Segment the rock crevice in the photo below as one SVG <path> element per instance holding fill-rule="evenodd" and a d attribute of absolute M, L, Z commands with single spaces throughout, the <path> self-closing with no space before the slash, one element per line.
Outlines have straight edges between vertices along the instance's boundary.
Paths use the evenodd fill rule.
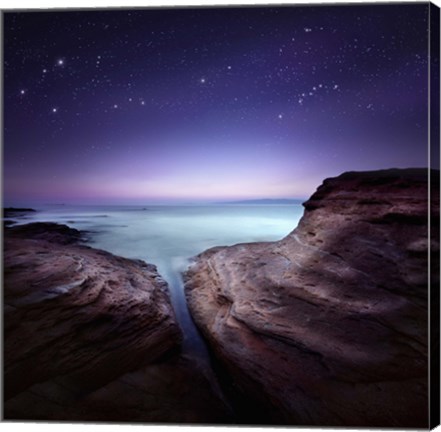
<path fill-rule="evenodd" d="M 182 336 L 169 298 L 167 285 L 157 272 L 156 267 L 138 260 L 130 260 L 82 245 L 83 233 L 63 225 L 48 223 L 34 223 L 5 229 L 4 257 L 4 418 L 10 420 L 101 421 L 132 422 L 219 423 L 230 418 L 229 409 L 212 389 L 210 383 L 192 359 L 187 358 L 180 352 Z"/>

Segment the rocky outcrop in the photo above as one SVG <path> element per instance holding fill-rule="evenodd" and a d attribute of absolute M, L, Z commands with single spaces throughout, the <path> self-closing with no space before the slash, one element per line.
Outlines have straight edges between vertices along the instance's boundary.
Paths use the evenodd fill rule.
<path fill-rule="evenodd" d="M 5 229 L 4 270 L 4 417 L 9 420 L 42 420 L 128 422 L 221 423 L 231 419 L 230 409 L 217 389 L 213 387 L 211 375 L 200 366 L 198 362 L 181 351 L 181 334 L 169 299 L 167 287 L 154 266 L 140 261 L 126 259 L 79 244 L 85 239 L 84 232 L 54 223 L 34 223 Z"/>
<path fill-rule="evenodd" d="M 25 400 L 31 404 L 21 407 L 21 413 L 33 412 L 32 406 L 48 407 L 51 403 L 59 409 L 50 411 L 47 418 L 58 418 L 63 415 L 62 405 L 69 406 L 124 374 L 154 362 L 172 350 L 179 347 L 181 337 L 168 296 L 166 284 L 159 276 L 155 267 L 142 262 L 121 258 L 105 252 L 76 244 L 81 236 L 78 231 L 62 225 L 37 223 L 8 229 L 5 234 L 4 265 L 4 394 L 6 418 L 22 418 L 17 411 L 17 400 Z"/>
<path fill-rule="evenodd" d="M 32 213 L 36 212 L 36 210 L 31 208 L 24 208 L 10 207 L 6 207 L 8 208 L 3 208 L 3 217 L 10 217 L 21 216 L 28 213 Z"/>
<path fill-rule="evenodd" d="M 439 263 L 439 230 L 428 243 L 428 194 L 427 171 L 416 169 L 349 173 L 325 181 L 304 205 L 305 211 L 297 229 L 279 242 L 245 244 L 211 249 L 199 255 L 185 276 L 187 300 L 194 319 L 206 338 L 220 364 L 220 369 L 240 408 L 243 403 L 262 415 L 261 422 L 317 426 L 428 427 L 428 248 L 433 252 L 432 262 Z M 439 219 L 439 189 L 432 194 L 432 221 L 436 230 Z M 437 273 L 433 279 L 434 289 L 439 289 Z"/>
<path fill-rule="evenodd" d="M 4 227 L 6 227 L 14 225 L 17 221 L 17 219 L 26 219 L 28 215 L 36 212 L 37 211 L 31 208 L 24 208 L 6 207 L 8 208 L 3 208 L 3 223 Z M 4 219 L 6 218 L 13 218 L 11 219 Z"/>
<path fill-rule="evenodd" d="M 47 242 L 54 243 L 61 245 L 65 245 L 79 243 L 86 240 L 85 233 L 73 228 L 61 224 L 49 222 L 36 222 L 34 223 L 25 224 L 14 226 L 7 230 L 7 238 L 9 239 L 16 238 L 38 240 L 43 240 Z"/>

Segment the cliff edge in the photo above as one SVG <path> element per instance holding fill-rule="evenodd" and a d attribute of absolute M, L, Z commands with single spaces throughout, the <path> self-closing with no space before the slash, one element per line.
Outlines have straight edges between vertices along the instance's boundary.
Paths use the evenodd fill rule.
<path fill-rule="evenodd" d="M 187 300 L 194 319 L 207 340 L 219 365 L 219 370 L 238 407 L 244 409 L 246 421 L 254 422 L 252 415 L 246 418 L 246 410 L 260 413 L 262 423 L 326 426 L 381 427 L 428 427 L 428 248 L 434 253 L 432 260 L 439 262 L 439 231 L 432 233 L 432 240 L 428 242 L 428 174 L 426 169 L 349 172 L 325 181 L 304 205 L 305 212 L 297 228 L 280 242 L 256 243 L 214 248 L 198 255 L 185 276 Z M 439 181 L 433 187 L 430 209 L 434 230 L 439 230 Z M 432 277 L 433 289 L 439 289 L 438 271 Z"/>

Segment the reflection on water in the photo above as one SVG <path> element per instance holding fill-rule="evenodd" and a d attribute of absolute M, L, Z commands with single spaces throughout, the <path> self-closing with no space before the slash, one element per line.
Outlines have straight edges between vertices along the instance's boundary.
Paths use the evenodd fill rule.
<path fill-rule="evenodd" d="M 160 274 L 169 284 L 172 302 L 179 322 L 185 335 L 184 350 L 199 356 L 205 349 L 189 314 L 184 295 L 181 274 L 186 268 L 190 258 L 207 249 L 215 246 L 230 245 L 243 242 L 272 241 L 280 239 L 293 230 L 304 211 L 300 204 L 290 205 L 238 205 L 123 207 L 112 206 L 106 207 L 67 206 L 41 208 L 37 213 L 30 215 L 24 223 L 31 221 L 52 221 L 62 223 L 81 230 L 90 230 L 91 245 L 124 257 L 141 259 L 157 266 Z"/>

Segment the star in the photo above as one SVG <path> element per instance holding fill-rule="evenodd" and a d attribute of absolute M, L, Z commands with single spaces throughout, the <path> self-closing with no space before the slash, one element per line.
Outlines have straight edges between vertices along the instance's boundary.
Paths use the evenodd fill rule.
<path fill-rule="evenodd" d="M 143 138 L 167 149 L 157 152 L 158 164 L 175 157 L 174 146 L 187 146 L 177 162 L 184 164 L 203 159 L 207 169 L 200 174 L 213 176 L 219 173 L 208 164 L 219 166 L 237 156 L 248 155 L 252 146 L 247 137 L 258 135 L 252 144 L 264 147 L 266 141 L 275 145 L 274 158 L 267 161 L 258 154 L 250 160 L 259 176 L 261 162 L 270 164 L 268 175 L 277 174 L 279 157 L 283 176 L 285 162 L 295 154 L 296 146 L 291 143 L 298 139 L 307 142 L 315 157 L 321 150 L 332 152 L 321 137 L 324 130 L 329 141 L 336 141 L 344 156 L 340 162 L 343 168 L 357 169 L 365 164 L 364 158 L 350 159 L 358 148 L 375 139 L 375 145 L 381 148 L 382 127 L 392 128 L 376 110 L 383 114 L 409 99 L 416 113 L 408 115 L 409 130 L 417 129 L 416 123 L 424 118 L 415 101 L 420 90 L 415 70 L 423 60 L 424 45 L 411 42 L 407 48 L 407 28 L 383 28 L 379 35 L 367 30 L 383 22 L 382 14 L 368 12 L 360 27 L 352 13 L 340 15 L 326 8 L 303 13 L 285 8 L 269 8 L 258 11 L 243 21 L 230 20 L 226 29 L 224 19 L 217 13 L 196 22 L 192 12 L 187 18 L 166 20 L 167 12 L 157 12 L 158 24 L 145 26 L 144 13 L 136 12 L 128 19 L 126 11 L 114 12 L 114 17 L 92 11 L 53 18 L 53 23 L 35 38 L 35 24 L 18 16 L 6 24 L 14 27 L 13 36 L 19 38 L 6 53 L 7 73 L 14 76 L 4 102 L 14 107 L 8 120 L 7 146 L 17 146 L 11 153 L 15 157 L 17 152 L 42 143 L 51 148 L 60 142 L 60 127 L 64 125 L 66 134 L 76 144 L 65 147 L 66 156 L 78 150 L 78 167 L 82 166 L 83 151 L 90 151 L 90 136 L 96 137 L 102 151 L 108 138 L 114 140 L 115 152 L 106 166 L 122 174 L 132 171 L 134 188 L 127 186 L 127 193 L 137 195 L 144 181 L 143 159 L 148 153 Z M 126 150 L 126 135 L 134 142 L 133 156 L 138 160 L 118 160 L 119 148 Z M 324 156 L 324 170 L 318 160 L 314 168 L 318 184 L 327 173 L 341 166 L 328 167 Z M 400 77 L 387 58 L 403 62 Z M 367 137 L 355 146 L 352 134 L 361 131 Z M 66 182 L 66 200 L 71 194 L 77 182 Z M 170 124 L 175 124 L 181 139 L 171 138 Z M 30 122 L 25 131 L 19 129 L 33 115 L 40 121 Z M 237 45 L 231 35 L 246 35 Z M 109 21 L 112 37 L 102 31 Z M 63 37 L 54 37 L 60 28 L 67 29 Z M 382 103 L 385 92 L 393 103 Z M 198 32 L 185 32 L 194 25 L 198 26 Z M 393 125 L 402 117 L 397 110 Z M 63 108 L 61 112 L 53 101 L 61 102 Z M 56 162 L 71 164 L 67 157 Z M 361 51 L 353 51 L 355 41 Z M 78 171 L 65 171 L 74 177 Z M 248 24 L 253 24 L 254 30 L 248 31 Z M 334 81 L 343 82 L 341 89 Z M 384 47 L 386 58 L 380 57 Z M 44 162 L 46 155 L 37 155 Z"/>

